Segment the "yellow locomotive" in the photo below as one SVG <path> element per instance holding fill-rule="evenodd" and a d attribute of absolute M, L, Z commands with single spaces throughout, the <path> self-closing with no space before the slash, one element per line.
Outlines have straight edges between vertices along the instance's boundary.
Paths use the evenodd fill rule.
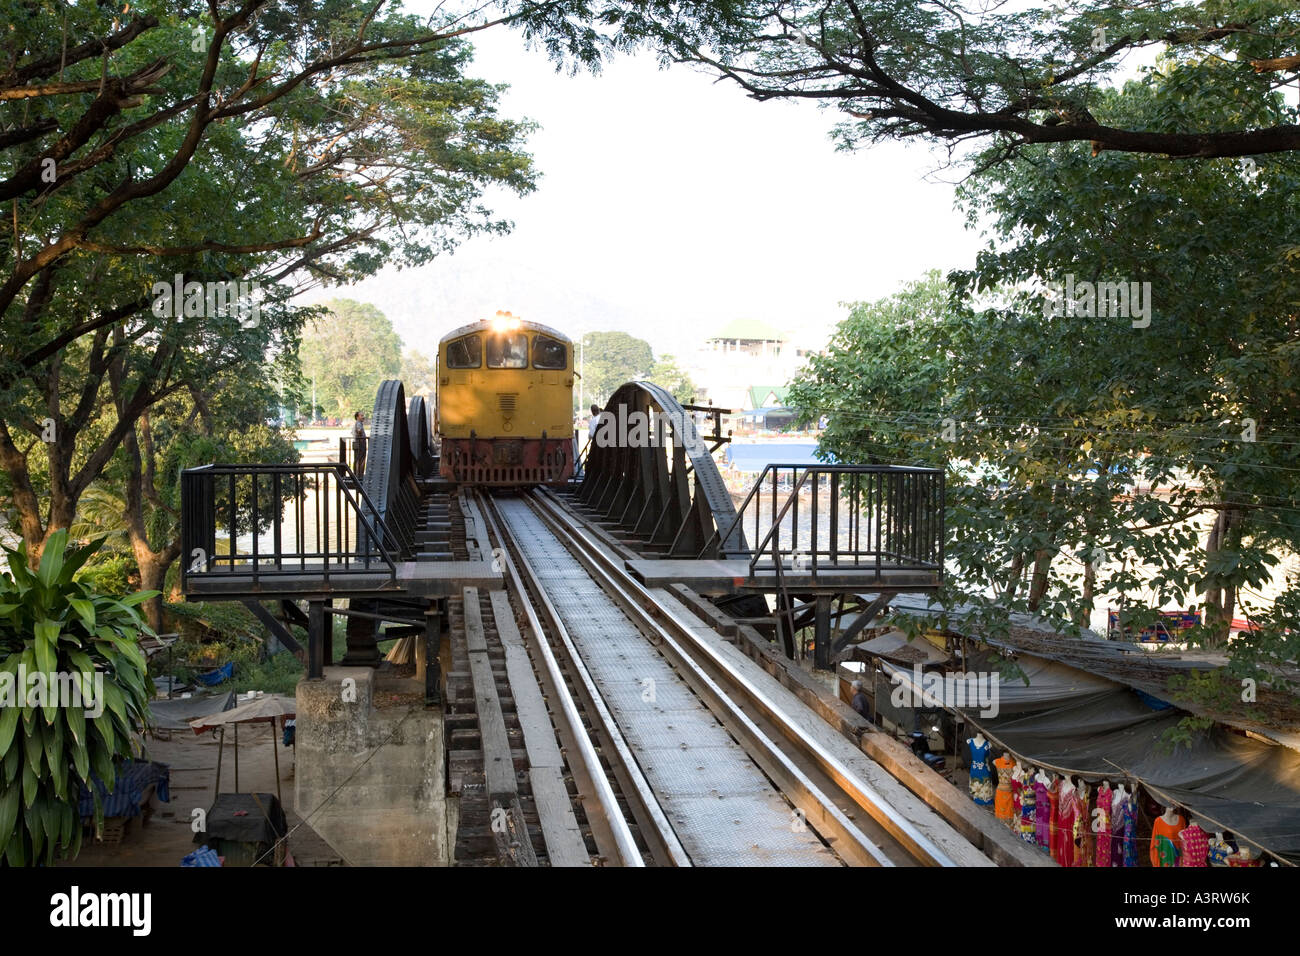
<path fill-rule="evenodd" d="M 570 339 L 552 328 L 500 312 L 496 317 L 458 328 L 440 340 L 437 359 L 437 429 L 441 439 L 441 476 L 465 484 L 502 486 L 565 483 L 574 470 L 574 444 L 572 431 L 573 345 Z"/>

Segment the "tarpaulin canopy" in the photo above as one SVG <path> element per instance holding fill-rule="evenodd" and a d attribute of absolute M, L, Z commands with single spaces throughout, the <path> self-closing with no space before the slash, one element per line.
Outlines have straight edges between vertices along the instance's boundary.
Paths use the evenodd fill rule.
<path fill-rule="evenodd" d="M 189 728 L 191 720 L 206 712 L 215 712 L 234 708 L 237 696 L 232 692 L 225 692 L 215 697 L 176 697 L 168 699 L 156 699 L 150 702 L 150 727 L 156 729 L 180 730 Z"/>
<path fill-rule="evenodd" d="M 1021 655 L 1018 664 L 1031 677 L 1029 687 L 1021 680 L 999 679 L 997 716 L 982 716 L 975 707 L 955 707 L 967 721 L 1026 762 L 1094 781 L 1127 777 L 1140 782 L 1157 797 L 1183 806 L 1212 825 L 1207 829 L 1227 831 L 1294 864 L 1300 864 L 1300 753 L 1231 732 L 1218 725 L 1196 736 L 1192 744 L 1169 744 L 1167 736 L 1188 713 L 1173 707 L 1156 708 L 1134 690 L 1064 665 Z M 884 663 L 891 680 L 915 687 L 914 672 Z"/>
<path fill-rule="evenodd" d="M 231 709 L 215 713 L 190 721 L 189 724 L 197 734 L 209 729 L 225 725 L 243 723 L 272 721 L 281 717 L 290 718 L 295 716 L 296 706 L 296 698 L 279 695 L 266 695 L 240 704 Z"/>
<path fill-rule="evenodd" d="M 947 661 L 950 656 L 926 640 L 909 641 L 903 633 L 898 631 L 890 631 L 868 641 L 856 645 L 856 650 L 884 658 L 892 662 L 909 665 L 919 661 L 929 664 L 935 664 Z"/>

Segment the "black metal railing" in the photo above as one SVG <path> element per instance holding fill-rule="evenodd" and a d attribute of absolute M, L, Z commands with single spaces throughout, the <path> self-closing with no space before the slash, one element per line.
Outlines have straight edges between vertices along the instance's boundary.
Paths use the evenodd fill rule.
<path fill-rule="evenodd" d="M 396 562 L 387 542 L 393 540 L 368 495 L 347 464 L 328 462 L 313 464 L 214 464 L 188 469 L 182 473 L 182 541 L 181 588 L 184 593 L 192 576 L 237 574 L 250 576 L 254 587 L 261 579 L 303 574 L 320 576 L 323 587 L 328 587 L 331 577 L 383 571 L 396 580 Z"/>
<path fill-rule="evenodd" d="M 729 526 L 713 540 L 726 540 L 736 527 L 752 532 L 750 575 L 762 567 L 816 573 L 820 570 L 875 568 L 879 570 L 930 570 L 942 575 L 944 538 L 944 474 L 942 470 L 907 466 L 769 464 L 758 477 Z"/>
<path fill-rule="evenodd" d="M 350 467 L 359 474 L 364 474 L 366 463 L 364 459 L 357 456 L 357 440 L 351 436 L 338 436 L 338 442 L 337 461 Z M 368 453 L 369 438 L 362 447 L 362 451 Z"/>

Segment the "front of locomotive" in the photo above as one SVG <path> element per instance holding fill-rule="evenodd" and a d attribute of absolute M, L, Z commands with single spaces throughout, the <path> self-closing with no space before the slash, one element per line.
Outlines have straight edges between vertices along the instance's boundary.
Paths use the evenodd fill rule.
<path fill-rule="evenodd" d="M 442 441 L 441 476 L 463 484 L 492 486 L 555 485 L 566 483 L 573 473 L 572 400 L 574 382 L 572 341 L 555 329 L 501 312 L 494 318 L 458 328 L 440 340 L 438 355 L 438 421 Z"/>

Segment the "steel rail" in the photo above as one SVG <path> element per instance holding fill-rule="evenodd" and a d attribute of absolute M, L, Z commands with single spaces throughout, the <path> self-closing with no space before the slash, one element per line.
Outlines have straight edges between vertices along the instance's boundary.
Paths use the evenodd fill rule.
<path fill-rule="evenodd" d="M 776 703 L 706 642 L 695 636 L 691 625 L 666 608 L 605 551 L 604 546 L 572 523 L 584 520 L 560 504 L 552 492 L 544 489 L 529 496 L 551 531 L 572 543 L 573 552 L 593 574 L 607 582 L 611 594 L 623 595 L 625 608 L 662 641 L 658 646 L 677 659 L 683 674 L 696 679 L 724 709 L 739 728 L 758 735 L 765 753 L 797 781 L 808 778 L 741 710 L 732 695 L 737 694 L 764 714 L 800 752 L 899 843 L 916 860 L 928 866 L 957 866 L 955 861 L 839 759 L 809 735 Z M 882 854 L 840 810 L 837 805 L 808 781 L 810 795 L 815 795 L 825 808 L 823 821 L 843 831 L 840 835 L 855 842 L 866 841 L 855 853 L 872 861 Z M 703 660 L 730 685 L 731 694 L 717 687 L 699 663 Z"/>
<path fill-rule="evenodd" d="M 835 800 L 790 759 L 774 740 L 747 715 L 732 698 L 656 619 L 664 610 L 650 601 L 655 611 L 648 611 L 628 595 L 624 583 L 586 553 L 584 545 L 572 537 L 557 519 L 539 507 L 537 514 L 559 538 L 568 540 L 571 551 L 604 589 L 611 594 L 705 703 L 708 708 L 739 741 L 784 794 L 804 815 L 804 820 L 825 837 L 841 859 L 854 865 L 894 867 L 894 861 L 839 808 Z"/>
<path fill-rule="evenodd" d="M 565 726 L 560 730 L 572 743 L 578 761 L 569 760 L 584 793 L 596 799 L 612 848 L 624 866 L 644 866 L 644 861 L 597 754 L 538 615 L 539 608 L 559 646 L 563 648 L 575 680 L 593 723 L 614 750 L 610 760 L 646 841 L 658 863 L 676 866 L 693 865 L 670 825 L 575 648 L 570 637 L 527 558 L 509 533 L 491 498 L 477 491 L 473 493 L 486 523 L 503 550 L 503 568 L 520 601 L 542 663 L 549 697 L 560 704 L 556 715 Z M 591 806 L 583 800 L 588 820 L 594 824 Z"/>

